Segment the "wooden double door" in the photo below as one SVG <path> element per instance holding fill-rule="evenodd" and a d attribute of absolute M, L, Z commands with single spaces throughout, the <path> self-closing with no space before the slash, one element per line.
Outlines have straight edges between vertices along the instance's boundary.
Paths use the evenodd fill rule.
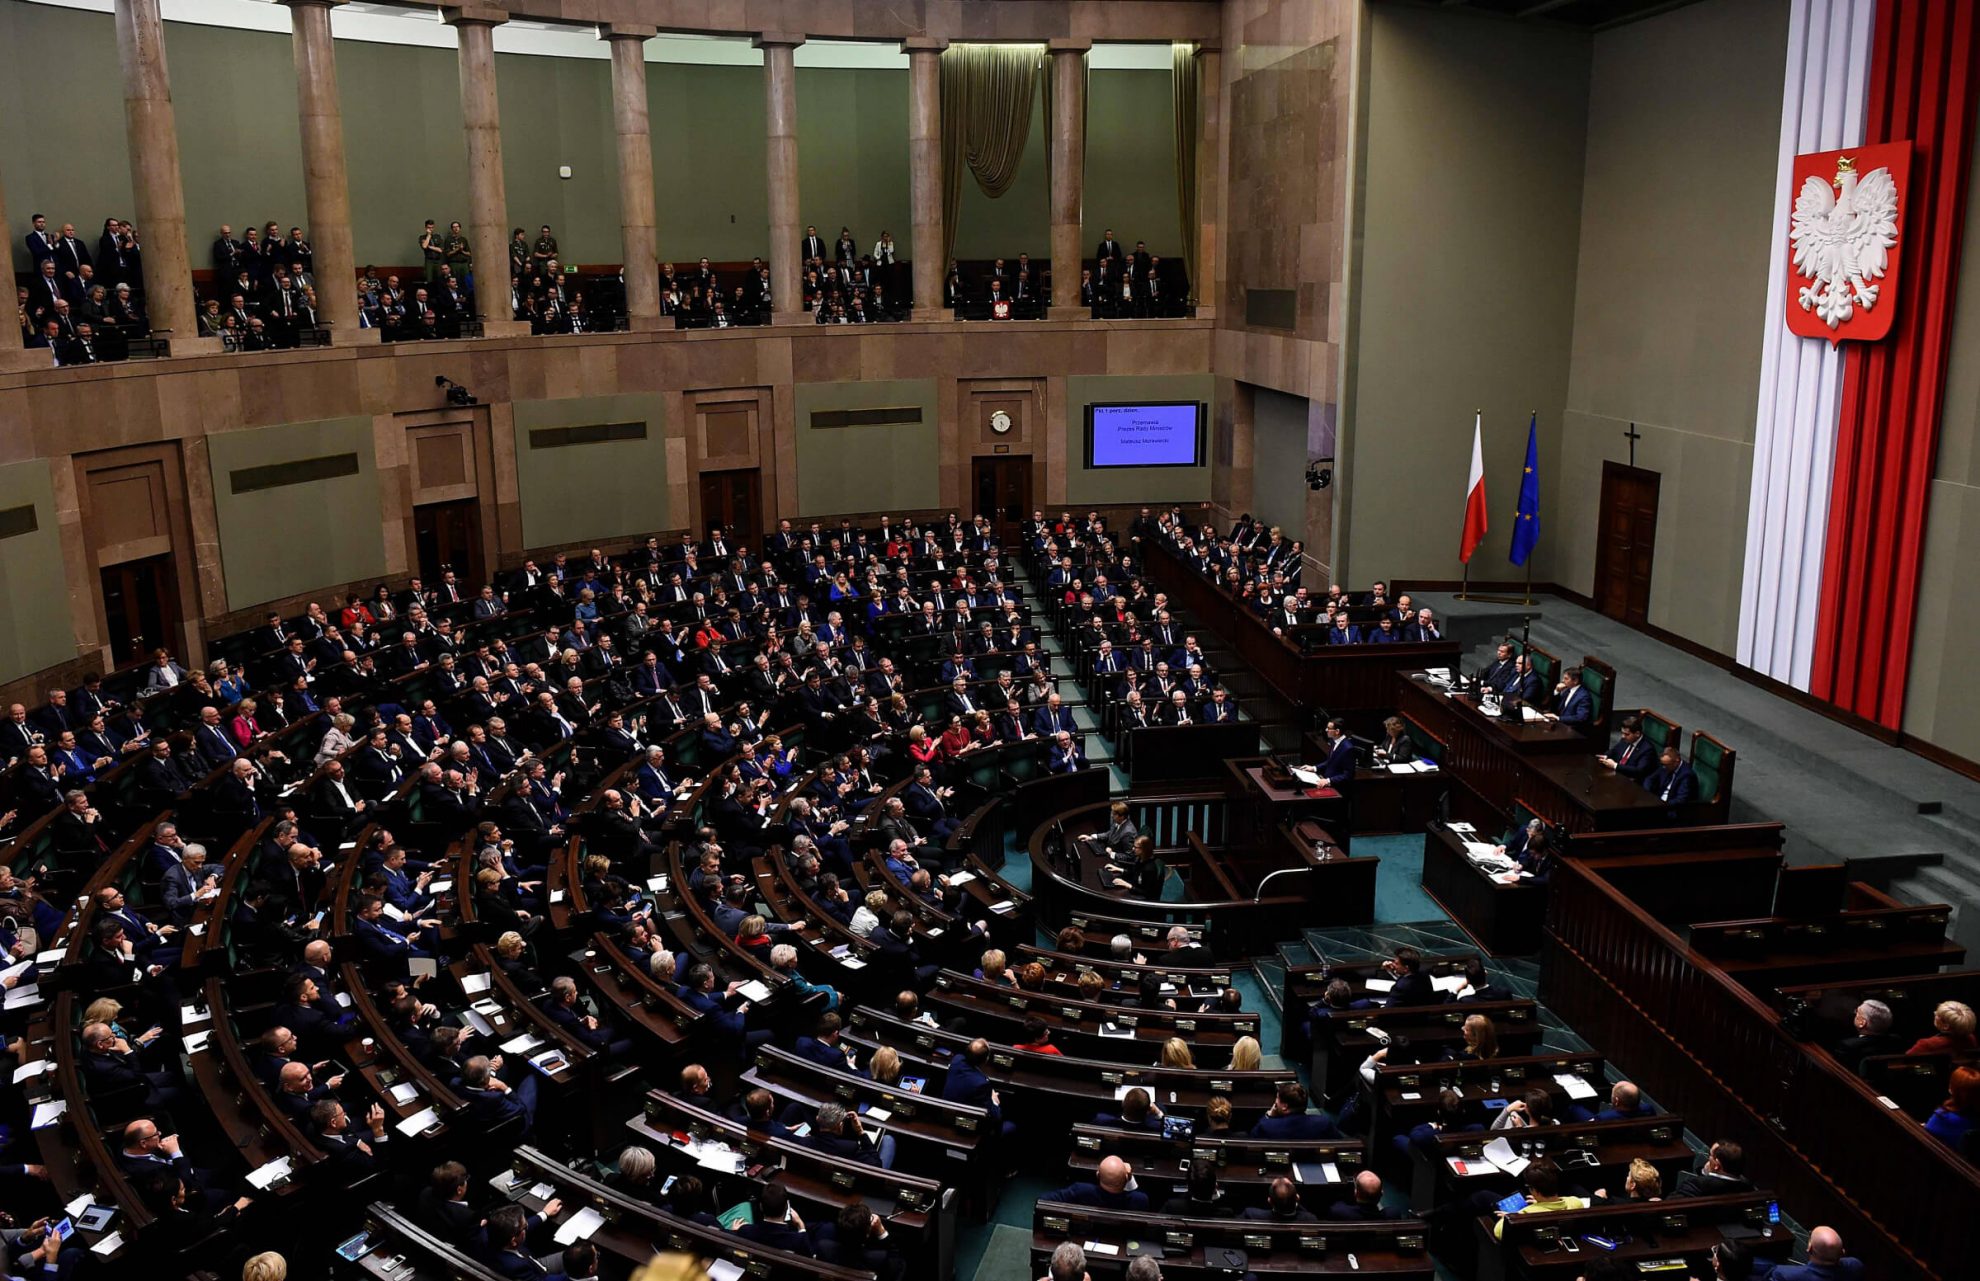
<path fill-rule="evenodd" d="M 1022 524 L 1032 509 L 1032 457 L 1023 455 L 979 456 L 973 459 L 972 472 L 973 514 L 987 517 L 995 526 L 999 539 L 1009 546 L 1020 536 Z"/>
<path fill-rule="evenodd" d="M 1660 474 L 1611 460 L 1605 461 L 1602 482 L 1595 587 L 1596 603 L 1601 613 L 1637 627 L 1646 624 L 1651 588 L 1660 487 Z"/>

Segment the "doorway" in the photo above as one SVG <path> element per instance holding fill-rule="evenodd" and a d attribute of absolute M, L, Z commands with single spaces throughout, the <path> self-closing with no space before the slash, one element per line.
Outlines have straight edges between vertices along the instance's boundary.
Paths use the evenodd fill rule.
<path fill-rule="evenodd" d="M 700 473 L 700 506 L 703 530 L 720 527 L 731 536 L 731 541 L 754 547 L 765 534 L 761 507 L 760 472 L 755 468 Z"/>
<path fill-rule="evenodd" d="M 1602 480 L 1595 588 L 1596 603 L 1602 614 L 1634 626 L 1646 625 L 1651 586 L 1661 474 L 1612 461 L 1605 461 Z"/>
<path fill-rule="evenodd" d="M 181 621 L 177 581 L 170 554 L 162 554 L 103 567 L 100 576 L 107 632 L 115 665 L 128 664 L 160 647 L 178 653 Z"/>
<path fill-rule="evenodd" d="M 1020 536 L 1022 524 L 1032 510 L 1031 487 L 1033 460 L 1030 456 L 1002 455 L 973 458 L 974 514 L 988 517 L 995 527 L 1000 541 L 1008 545 Z"/>
<path fill-rule="evenodd" d="M 469 498 L 421 505 L 414 508 L 414 531 L 420 577 L 427 583 L 438 582 L 445 570 L 453 570 L 462 583 L 477 584 L 485 581 L 478 498 Z"/>

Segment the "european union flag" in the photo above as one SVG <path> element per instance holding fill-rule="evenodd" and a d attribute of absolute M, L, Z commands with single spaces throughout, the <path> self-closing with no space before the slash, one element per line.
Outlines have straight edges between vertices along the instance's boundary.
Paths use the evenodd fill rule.
<path fill-rule="evenodd" d="M 1514 565 L 1525 565 L 1538 539 L 1540 494 L 1538 469 L 1537 419 L 1537 413 L 1529 422 L 1529 435 L 1509 558 Z"/>

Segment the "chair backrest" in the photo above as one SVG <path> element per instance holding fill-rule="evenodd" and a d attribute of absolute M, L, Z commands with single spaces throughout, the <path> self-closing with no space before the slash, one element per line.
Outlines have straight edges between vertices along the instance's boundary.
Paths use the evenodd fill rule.
<path fill-rule="evenodd" d="M 1536 645 L 1529 645 L 1527 651 L 1531 656 L 1535 672 L 1539 675 L 1543 683 L 1542 688 L 1550 695 L 1559 680 L 1561 669 L 1561 660 L 1555 655 Z"/>
<path fill-rule="evenodd" d="M 1446 747 L 1427 730 L 1408 717 L 1404 717 L 1404 722 L 1413 747 L 1417 755 L 1421 758 L 1434 761 L 1442 765 Z"/>
<path fill-rule="evenodd" d="M 1644 735 L 1657 753 L 1661 754 L 1665 747 L 1671 745 L 1682 747 L 1682 727 L 1675 722 L 1649 709 L 1641 709 L 1636 713 L 1641 722 Z"/>
<path fill-rule="evenodd" d="M 1692 738 L 1691 763 L 1698 782 L 1698 797 L 1700 801 L 1710 802 L 1719 800 L 1726 778 L 1730 775 L 1734 752 L 1719 741 L 1700 731 L 1695 731 Z"/>
<path fill-rule="evenodd" d="M 1609 664 L 1593 656 L 1585 656 L 1581 668 L 1581 678 L 1583 686 L 1590 696 L 1593 708 L 1592 723 L 1595 727 L 1606 732 L 1610 724 L 1614 701 L 1615 671 Z"/>

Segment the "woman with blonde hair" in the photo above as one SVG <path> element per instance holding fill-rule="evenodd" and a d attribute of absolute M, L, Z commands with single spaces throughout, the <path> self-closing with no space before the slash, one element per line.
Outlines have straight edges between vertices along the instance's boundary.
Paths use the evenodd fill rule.
<path fill-rule="evenodd" d="M 885 919 L 891 915 L 891 904 L 885 892 L 875 889 L 867 893 L 859 908 L 855 910 L 849 925 L 850 930 L 858 937 L 865 938 Z"/>
<path fill-rule="evenodd" d="M 1970 1006 L 1958 1001 L 1945 1001 L 1935 1008 L 1933 1018 L 1935 1035 L 1917 1040 L 1906 1053 L 1912 1055 L 1953 1053 L 1975 1049 L 1976 1013 Z"/>
<path fill-rule="evenodd" d="M 975 977 L 991 982 L 1004 982 L 1016 985 L 1015 977 L 1009 972 L 1006 954 L 1001 949 L 991 948 L 982 954 L 979 967 L 975 973 Z"/>
<path fill-rule="evenodd" d="M 1156 1066 L 1168 1068 L 1195 1068 L 1195 1064 L 1191 1050 L 1187 1042 L 1180 1037 L 1170 1037 L 1165 1042 Z"/>
<path fill-rule="evenodd" d="M 1251 1071 L 1260 1069 L 1262 1062 L 1262 1051 L 1259 1041 L 1253 1036 L 1247 1035 L 1240 1038 L 1233 1044 L 1230 1064 L 1232 1071 Z"/>
<path fill-rule="evenodd" d="M 314 764 L 320 766 L 333 757 L 339 755 L 356 744 L 351 732 L 355 725 L 355 718 L 347 713 L 339 713 L 331 718 L 331 727 L 320 743 L 314 756 Z"/>
<path fill-rule="evenodd" d="M 281 1254 L 271 1251 L 254 1255 L 244 1263 L 242 1273 L 242 1281 L 287 1281 L 287 1262 Z"/>
<path fill-rule="evenodd" d="M 1484 1015 L 1474 1014 L 1465 1018 L 1461 1026 L 1462 1046 L 1453 1048 L 1448 1055 L 1450 1059 L 1458 1061 L 1484 1060 L 1498 1057 L 1500 1051 L 1495 1028 L 1490 1019 Z"/>
<path fill-rule="evenodd" d="M 902 1071 L 902 1064 L 897 1051 L 892 1046 L 879 1046 L 870 1058 L 862 1075 L 877 1084 L 895 1086 L 899 1084 Z"/>
<path fill-rule="evenodd" d="M 1103 977 L 1093 970 L 1083 970 L 1076 979 L 1080 999 L 1089 1002 L 1098 1001 L 1107 986 Z"/>

